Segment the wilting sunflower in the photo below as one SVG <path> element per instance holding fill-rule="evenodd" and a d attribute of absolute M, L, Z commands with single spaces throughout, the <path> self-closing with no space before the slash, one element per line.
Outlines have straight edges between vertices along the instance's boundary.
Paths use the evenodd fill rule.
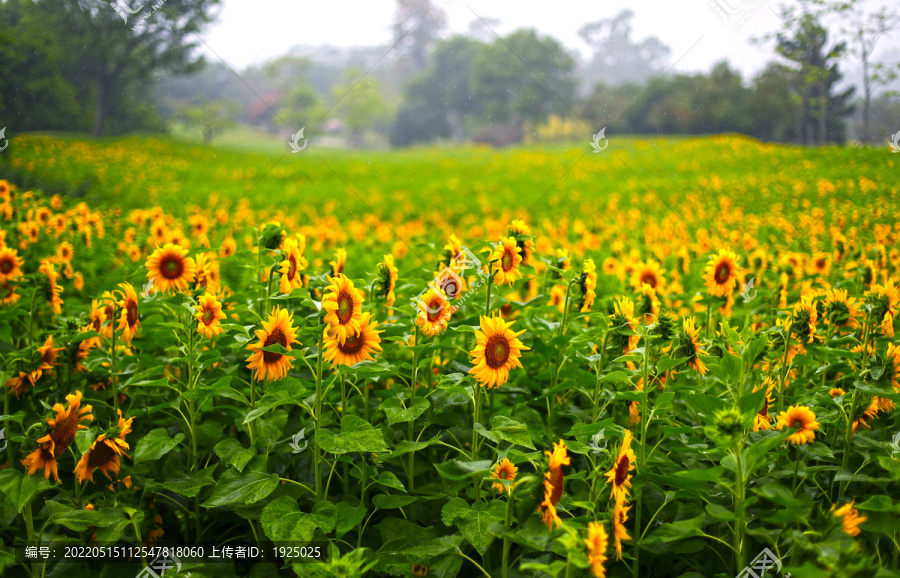
<path fill-rule="evenodd" d="M 503 457 L 495 466 L 491 474 L 490 478 L 499 481 L 492 483 L 492 488 L 502 493 L 508 490 L 508 484 L 504 484 L 504 480 L 511 483 L 516 478 L 518 469 L 509 459 Z"/>
<path fill-rule="evenodd" d="M 531 230 L 523 221 L 518 219 L 512 221 L 508 228 L 508 236 L 514 238 L 518 247 L 521 248 L 522 264 L 527 265 L 531 265 L 531 256 L 534 252 L 535 248 L 534 242 L 531 238 Z"/>
<path fill-rule="evenodd" d="M 887 337 L 894 337 L 893 321 L 900 309 L 900 289 L 894 283 L 893 279 L 889 279 L 883 284 L 875 284 L 865 295 L 866 303 L 870 304 L 872 308 L 871 314 L 875 320 L 880 322 L 880 329 Z"/>
<path fill-rule="evenodd" d="M 495 247 L 489 259 L 492 263 L 492 268 L 494 276 L 494 282 L 498 285 L 512 285 L 516 280 L 522 276 L 520 266 L 522 262 L 521 251 L 513 237 L 508 237 L 502 239 Z"/>
<path fill-rule="evenodd" d="M 592 259 L 586 259 L 583 263 L 582 274 L 579 279 L 579 284 L 581 291 L 581 300 L 579 304 L 579 310 L 586 313 L 590 311 L 596 297 L 597 278 L 596 267 Z"/>
<path fill-rule="evenodd" d="M 25 261 L 17 255 L 17 250 L 6 247 L 0 247 L 0 282 L 7 282 L 15 279 L 23 274 L 21 268 Z"/>
<path fill-rule="evenodd" d="M 542 502 L 539 505 L 539 511 L 542 517 L 542 521 L 546 524 L 549 530 L 552 531 L 554 524 L 557 528 L 563 525 L 559 517 L 554 503 L 551 498 L 554 493 L 554 488 L 550 480 L 544 479 L 544 494 Z"/>
<path fill-rule="evenodd" d="M 603 578 L 607 575 L 604 565 L 607 560 L 606 552 L 608 548 L 608 536 L 604 525 L 594 521 L 588 523 L 588 537 L 584 540 L 588 550 L 588 558 L 593 576 L 596 578 Z"/>
<path fill-rule="evenodd" d="M 815 295 L 811 294 L 801 296 L 800 301 L 796 303 L 792 315 L 790 328 L 793 335 L 799 339 L 801 343 L 811 343 L 815 340 L 816 325 L 818 317 L 817 307 L 813 301 Z"/>
<path fill-rule="evenodd" d="M 294 290 L 303 286 L 303 278 L 300 272 L 306 269 L 308 265 L 308 261 L 303 255 L 299 246 L 298 240 L 293 238 L 289 238 L 285 240 L 282 250 L 284 258 L 279 267 L 281 275 L 280 282 L 280 289 L 283 294 L 289 295 Z"/>
<path fill-rule="evenodd" d="M 324 319 L 328 326 L 328 333 L 336 338 L 340 344 L 344 343 L 349 336 L 359 333 L 363 299 L 351 280 L 342 274 L 338 274 L 334 277 L 329 278 L 330 284 L 325 290 L 322 302 L 322 307 L 326 312 Z"/>
<path fill-rule="evenodd" d="M 224 330 L 220 322 L 227 317 L 222 310 L 222 305 L 215 295 L 207 292 L 198 299 L 198 304 L 194 316 L 198 323 L 197 331 L 202 335 L 211 339 L 221 334 Z"/>
<path fill-rule="evenodd" d="M 703 274 L 703 280 L 705 281 L 709 294 L 715 296 L 726 297 L 730 295 L 734 292 L 741 274 L 740 269 L 737 264 L 738 259 L 736 254 L 727 248 L 722 248 L 717 255 L 711 256 Z"/>
<path fill-rule="evenodd" d="M 287 375 L 288 370 L 292 368 L 291 358 L 283 354 L 269 351 L 263 351 L 261 348 L 279 344 L 287 350 L 292 350 L 291 345 L 297 342 L 295 329 L 292 324 L 293 314 L 277 306 L 274 311 L 263 324 L 263 328 L 256 331 L 256 336 L 259 342 L 248 345 L 247 349 L 253 352 L 248 359 L 248 368 L 256 370 L 255 377 L 258 381 L 264 379 L 268 381 L 280 380 Z"/>
<path fill-rule="evenodd" d="M 377 329 L 378 325 L 375 321 L 370 324 L 371 313 L 366 312 L 361 315 L 359 332 L 354 335 L 347 336 L 342 344 L 334 335 L 327 334 L 325 338 L 325 359 L 331 362 L 332 367 L 339 365 L 352 366 L 362 361 L 372 359 L 373 354 L 382 350 L 380 345 L 381 340 Z"/>
<path fill-rule="evenodd" d="M 659 292 L 664 290 L 665 280 L 664 275 L 665 271 L 661 269 L 660 263 L 652 259 L 636 263 L 630 279 L 634 291 L 640 290 L 643 284 L 649 285 L 654 291 Z"/>
<path fill-rule="evenodd" d="M 789 409 L 778 414 L 777 419 L 777 430 L 782 430 L 787 426 L 796 431 L 786 438 L 791 444 L 798 445 L 804 445 L 814 440 L 815 436 L 815 430 L 819 429 L 820 425 L 816 420 L 815 414 L 809 407 L 805 406 L 796 405 L 789 408 Z"/>
<path fill-rule="evenodd" d="M 545 478 L 552 486 L 552 491 L 550 496 L 550 500 L 554 506 L 558 503 L 562 496 L 564 489 L 565 476 L 561 466 L 567 466 L 571 464 L 571 459 L 567 454 L 567 449 L 563 439 L 558 443 L 553 443 L 553 452 L 547 451 L 544 452 L 549 459 L 548 470 L 545 474 Z"/>
<path fill-rule="evenodd" d="M 378 295 L 385 300 L 385 304 L 389 307 L 392 307 L 395 301 L 394 289 L 395 289 L 398 277 L 398 270 L 394 262 L 394 258 L 392 254 L 387 254 L 383 256 L 383 261 L 378 266 L 379 276 L 377 280 Z"/>
<path fill-rule="evenodd" d="M 118 424 L 114 431 L 100 434 L 90 447 L 81 457 L 75 469 L 75 473 L 78 481 L 83 483 L 86 479 L 93 482 L 93 474 L 96 469 L 100 470 L 107 479 L 111 479 L 110 472 L 115 475 L 120 471 L 120 455 L 127 455 L 124 450 L 128 450 L 129 446 L 125 439 L 126 434 L 131 433 L 131 427 L 134 417 L 125 420 L 122 415 L 121 410 L 117 410 L 118 416 Z"/>
<path fill-rule="evenodd" d="M 860 316 L 860 312 L 856 305 L 856 299 L 848 296 L 848 291 L 846 290 L 832 288 L 828 292 L 824 301 L 825 309 L 824 322 L 836 328 L 855 328 L 859 326 L 858 317 Z"/>
<path fill-rule="evenodd" d="M 627 500 L 628 496 L 628 490 L 631 486 L 631 481 L 632 475 L 630 472 L 635 469 L 636 456 L 631 447 L 633 437 L 631 431 L 626 429 L 624 438 L 613 466 L 609 471 L 605 473 L 608 481 L 611 485 L 611 500 Z"/>
<path fill-rule="evenodd" d="M 447 329 L 448 324 L 453 312 L 453 308 L 443 293 L 434 289 L 430 288 L 421 296 L 417 299 L 416 304 L 419 311 L 415 321 L 422 333 L 428 336 L 435 336 Z"/>
<path fill-rule="evenodd" d="M 54 348 L 54 339 L 51 334 L 45 341 L 44 346 L 38 347 L 38 351 L 41 357 L 40 361 L 42 369 L 51 373 L 54 367 L 60 365 L 57 361 L 59 353 L 65 348 Z"/>
<path fill-rule="evenodd" d="M 774 402 L 773 394 L 776 383 L 774 379 L 767 377 L 762 384 L 758 386 L 754 386 L 753 391 L 757 391 L 762 388 L 765 388 L 766 392 L 764 396 L 761 409 L 754 417 L 753 432 L 771 429 L 772 420 L 770 416 L 770 412 Z"/>
<path fill-rule="evenodd" d="M 47 260 L 43 260 L 40 265 L 39 270 L 42 274 L 46 276 L 46 284 L 44 285 L 45 297 L 50 305 L 52 311 L 56 314 L 61 314 L 61 307 L 64 302 L 60 296 L 63 289 L 57 282 L 58 278 L 54 265 Z"/>
<path fill-rule="evenodd" d="M 842 530 L 847 534 L 852 537 L 859 535 L 861 531 L 859 525 L 868 519 L 865 517 L 860 517 L 858 511 L 854 507 L 854 501 L 852 501 L 835 510 L 834 504 L 831 509 L 835 517 L 841 518 Z"/>
<path fill-rule="evenodd" d="M 38 448 L 20 462 L 28 469 L 28 475 L 32 475 L 40 468 L 44 468 L 44 480 L 48 479 L 50 474 L 59 482 L 56 459 L 65 452 L 75 438 L 78 429 L 87 429 L 87 426 L 80 425 L 80 421 L 92 421 L 94 416 L 90 414 L 93 408 L 89 405 L 81 407 L 82 394 L 78 391 L 74 394 L 66 395 L 68 407 L 64 408 L 61 403 L 56 403 L 52 409 L 56 412 L 56 416 L 47 420 L 52 432 L 37 440 Z"/>
<path fill-rule="evenodd" d="M 677 358 L 684 357 L 689 357 L 688 363 L 690 367 L 702 375 L 706 375 L 708 369 L 700 358 L 699 355 L 706 355 L 706 351 L 702 349 L 700 341 L 699 329 L 695 328 L 695 317 L 684 317 L 682 323 L 682 329 L 679 334 L 679 344 L 673 356 Z"/>
<path fill-rule="evenodd" d="M 133 287 L 128 283 L 122 283 L 119 285 L 122 289 L 122 300 L 118 303 L 121 311 L 118 328 L 122 333 L 122 337 L 125 342 L 129 344 L 140 328 L 137 295 Z"/>
<path fill-rule="evenodd" d="M 480 320 L 480 330 L 476 330 L 476 346 L 470 353 L 473 357 L 472 361 L 474 365 L 469 371 L 481 385 L 490 388 L 496 388 L 507 382 L 509 375 L 509 371 L 515 367 L 522 367 L 520 360 L 522 350 L 528 350 L 517 337 L 526 331 L 513 332 L 510 328 L 514 322 L 505 322 L 501 317 L 495 316 L 490 317 L 482 316 Z"/>
<path fill-rule="evenodd" d="M 332 267 L 332 271 L 333 275 L 338 276 L 342 274 L 346 263 L 347 256 L 347 252 L 345 248 L 337 248 L 335 251 L 335 256 L 334 260 L 329 262 Z"/>
<path fill-rule="evenodd" d="M 156 249 L 146 261 L 147 274 L 148 280 L 153 281 L 156 289 L 164 293 L 184 291 L 188 288 L 188 284 L 195 280 L 196 268 L 195 260 L 187 256 L 189 250 L 168 242 L 165 246 Z"/>
<path fill-rule="evenodd" d="M 630 506 L 625 500 L 617 500 L 615 504 L 613 516 L 614 543 L 615 543 L 616 558 L 617 562 L 622 560 L 622 541 L 631 540 L 625 525 L 628 519 L 628 514 Z"/>

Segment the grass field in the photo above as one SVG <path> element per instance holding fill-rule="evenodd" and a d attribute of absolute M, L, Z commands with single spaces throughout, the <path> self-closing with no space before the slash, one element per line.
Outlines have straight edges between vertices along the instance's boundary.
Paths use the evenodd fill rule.
<path fill-rule="evenodd" d="M 900 311 L 897 159 L 887 149 L 784 147 L 737 137 L 650 139 L 613 137 L 601 154 L 584 144 L 495 150 L 476 147 L 374 152 L 309 147 L 301 152 L 236 133 L 212 148 L 180 140 L 135 137 L 100 141 L 46 135 L 17 137 L 0 157 L 0 345 L 5 396 L 0 567 L 6 575 L 111 576 L 141 568 L 83 561 L 68 565 L 23 558 L 11 545 L 46 543 L 206 546 L 228 542 L 259 545 L 276 555 L 259 564 L 181 557 L 192 577 L 263 576 L 736 576 L 763 554 L 777 560 L 780 576 L 897 578 L 900 546 L 900 355 L 894 321 Z"/>

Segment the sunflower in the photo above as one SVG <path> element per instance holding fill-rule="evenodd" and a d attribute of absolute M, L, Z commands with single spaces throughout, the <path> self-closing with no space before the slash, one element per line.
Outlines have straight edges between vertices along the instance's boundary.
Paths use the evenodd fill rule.
<path fill-rule="evenodd" d="M 890 370 L 888 376 L 895 391 L 895 392 L 900 393 L 900 346 L 892 344 L 888 344 L 886 351 L 886 356 Z"/>
<path fill-rule="evenodd" d="M 415 304 L 419 311 L 415 321 L 417 326 L 419 326 L 422 333 L 428 336 L 435 336 L 447 329 L 448 323 L 454 310 L 444 294 L 440 291 L 430 288 L 425 293 L 418 297 Z"/>
<path fill-rule="evenodd" d="M 283 294 L 289 295 L 294 290 L 303 286 L 303 281 L 302 276 L 299 272 L 305 270 L 308 265 L 307 259 L 303 255 L 297 240 L 293 238 L 289 238 L 285 240 L 282 250 L 284 260 L 280 263 L 279 270 L 281 274 L 280 283 L 280 289 Z"/>
<path fill-rule="evenodd" d="M 51 334 L 45 341 L 44 345 L 37 349 L 41 356 L 40 360 L 41 368 L 49 372 L 52 372 L 54 366 L 60 365 L 57 361 L 59 353 L 65 348 L 54 348 L 54 339 Z"/>
<path fill-rule="evenodd" d="M 111 432 L 100 434 L 90 447 L 81 457 L 75 468 L 75 473 L 78 481 L 83 482 L 87 480 L 93 482 L 93 474 L 96 469 L 100 470 L 107 479 L 112 479 L 108 473 L 118 474 L 120 467 L 120 455 L 126 455 L 124 450 L 128 450 L 129 446 L 125 439 L 126 434 L 131 433 L 131 427 L 134 417 L 125 420 L 122 415 L 121 410 L 117 410 L 118 416 L 118 422 L 115 433 Z"/>
<path fill-rule="evenodd" d="M 615 503 L 612 522 L 613 522 L 614 537 L 616 556 L 617 561 L 622 561 L 622 541 L 631 540 L 625 525 L 628 519 L 628 514 L 630 507 L 626 501 L 618 499 Z"/>
<path fill-rule="evenodd" d="M 606 552 L 608 548 L 608 537 L 605 526 L 595 521 L 591 521 L 588 525 L 588 537 L 584 540 L 588 550 L 588 558 L 593 576 L 596 578 L 605 578 L 606 572 L 604 564 L 607 560 Z"/>
<path fill-rule="evenodd" d="M 858 511 L 854 507 L 854 501 L 852 501 L 835 510 L 834 504 L 831 509 L 835 517 L 840 518 L 842 529 L 845 533 L 852 537 L 859 535 L 861 531 L 859 525 L 868 519 L 865 517 L 860 517 Z"/>
<path fill-rule="evenodd" d="M 846 290 L 832 288 L 828 291 L 824 302 L 825 308 L 824 322 L 828 325 L 838 328 L 846 327 L 849 328 L 855 328 L 859 326 L 858 317 L 860 316 L 860 312 L 856 305 L 856 299 L 848 296 L 848 291 Z"/>
<path fill-rule="evenodd" d="M 814 431 L 819 429 L 820 425 L 816 420 L 815 414 L 809 407 L 805 406 L 796 405 L 790 407 L 787 411 L 783 411 L 777 415 L 777 428 L 780 432 L 786 426 L 791 428 L 796 431 L 786 439 L 794 445 L 803 445 L 814 440 L 815 436 Z"/>
<path fill-rule="evenodd" d="M 496 388 L 507 382 L 510 370 L 516 367 L 522 367 L 520 360 L 522 350 L 528 350 L 517 337 L 525 332 L 525 330 L 515 333 L 510 328 L 514 322 L 506 322 L 498 316 L 487 317 L 483 315 L 480 319 L 480 330 L 475 330 L 476 340 L 476 346 L 470 353 L 473 357 L 472 361 L 474 365 L 469 371 L 481 385 L 490 388 Z"/>
<path fill-rule="evenodd" d="M 16 291 L 16 286 L 4 281 L 0 281 L 0 304 L 7 305 L 12 305 L 19 301 L 21 297 Z"/>
<path fill-rule="evenodd" d="M 570 256 L 569 251 L 563 247 L 556 250 L 556 260 L 555 267 L 564 271 L 568 271 L 571 269 Z M 551 274 L 555 280 L 562 277 L 562 275 L 554 270 Z"/>
<path fill-rule="evenodd" d="M 659 316 L 661 308 L 661 303 L 657 296 L 656 290 L 644 282 L 638 290 L 637 303 L 637 308 L 640 315 L 643 315 L 644 321 L 648 325 L 653 323 Z"/>
<path fill-rule="evenodd" d="M 846 392 L 843 389 L 839 388 L 832 388 L 829 390 L 829 394 L 832 398 L 836 398 L 845 395 Z"/>
<path fill-rule="evenodd" d="M 761 409 L 754 417 L 753 432 L 771 429 L 772 420 L 770 416 L 771 409 L 774 402 L 773 393 L 776 383 L 773 379 L 767 377 L 761 385 L 754 387 L 753 392 L 757 391 L 762 388 L 765 388 L 766 392 L 764 396 Z"/>
<path fill-rule="evenodd" d="M 690 367 L 702 375 L 707 375 L 708 369 L 699 356 L 706 355 L 706 351 L 702 349 L 699 332 L 695 325 L 695 317 L 684 317 L 682 323 L 682 329 L 679 335 L 679 344 L 673 356 L 677 358 L 684 357 L 689 357 L 688 363 Z"/>
<path fill-rule="evenodd" d="M 880 329 L 887 337 L 894 337 L 893 323 L 900 307 L 900 289 L 894 283 L 893 279 L 889 279 L 883 284 L 874 284 L 870 290 L 866 293 L 866 302 L 872 306 L 872 310 L 871 314 L 875 320 L 880 322 Z"/>
<path fill-rule="evenodd" d="M 645 261 L 641 261 L 636 264 L 631 276 L 631 283 L 634 290 L 636 291 L 640 290 L 642 285 L 647 284 L 654 290 L 658 292 L 663 291 L 665 283 L 664 275 L 665 271 L 661 269 L 660 263 L 652 259 Z"/>
<path fill-rule="evenodd" d="M 197 331 L 202 335 L 211 339 L 221 334 L 224 330 L 219 322 L 227 317 L 222 310 L 222 305 L 214 294 L 207 292 L 198 299 L 198 307 L 196 308 L 194 316 L 198 323 Z"/>
<path fill-rule="evenodd" d="M 57 250 L 56 257 L 59 262 L 70 263 L 73 256 L 73 248 L 71 244 L 67 242 L 63 242 L 58 245 Z"/>
<path fill-rule="evenodd" d="M 362 361 L 373 359 L 372 354 L 382 350 L 380 345 L 381 341 L 379 334 L 377 321 L 370 324 L 371 313 L 366 312 L 361 315 L 359 332 L 347 337 L 342 344 L 335 336 L 328 334 L 325 338 L 325 359 L 331 362 L 333 367 L 340 365 L 352 366 Z"/>
<path fill-rule="evenodd" d="M 520 248 L 522 257 L 522 264 L 527 265 L 531 264 L 531 257 L 535 250 L 535 246 L 534 242 L 531 238 L 531 232 L 529 227 L 521 220 L 513 220 L 510 224 L 507 232 L 508 236 L 514 238 L 518 247 Z"/>
<path fill-rule="evenodd" d="M 815 303 L 813 302 L 814 294 L 805 294 L 795 305 L 791 319 L 790 328 L 793 335 L 799 339 L 801 343 L 812 343 L 815 338 L 816 324 L 818 317 L 818 313 Z"/>
<path fill-rule="evenodd" d="M 82 394 L 79 390 L 66 396 L 68 407 L 64 408 L 61 403 L 56 403 L 52 408 L 56 413 L 55 418 L 48 418 L 47 422 L 51 428 L 51 432 L 36 441 L 39 447 L 20 462 L 28 469 L 28 475 L 32 475 L 40 468 L 44 468 L 44 480 L 48 479 L 50 474 L 59 482 L 56 459 L 65 452 L 75 438 L 78 429 L 87 429 L 87 426 L 80 425 L 80 421 L 92 421 L 94 416 L 90 414 L 93 408 L 89 405 L 81 407 Z"/>
<path fill-rule="evenodd" d="M 554 443 L 552 452 L 548 451 L 543 452 L 549 459 L 549 471 L 545 472 L 545 478 L 552 486 L 552 491 L 550 496 L 550 500 L 555 507 L 563 495 L 565 478 L 561 467 L 571 465 L 571 459 L 567 454 L 567 449 L 562 439 L 558 444 Z"/>
<path fill-rule="evenodd" d="M 631 447 L 633 437 L 631 431 L 626 429 L 624 438 L 613 466 L 609 471 L 605 473 L 608 481 L 612 486 L 610 500 L 627 500 L 628 496 L 628 489 L 631 485 L 632 474 L 630 473 L 635 467 L 636 456 Z"/>
<path fill-rule="evenodd" d="M 550 290 L 550 301 L 546 304 L 558 307 L 557 308 L 559 313 L 563 313 L 565 308 L 566 292 L 566 288 L 561 285 L 553 285 Z"/>
<path fill-rule="evenodd" d="M 558 529 L 562 525 L 561 520 L 558 515 L 555 504 L 551 499 L 554 491 L 551 481 L 544 479 L 544 496 L 542 501 L 539 506 L 539 511 L 542 517 L 542 521 L 546 524 L 549 530 L 552 531 L 555 524 Z"/>
<path fill-rule="evenodd" d="M 618 259 L 611 256 L 604 259 L 602 266 L 604 273 L 611 276 L 618 276 L 621 265 Z"/>
<path fill-rule="evenodd" d="M 188 288 L 188 284 L 194 281 L 196 272 L 196 265 L 194 259 L 187 257 L 188 251 L 180 246 L 168 242 L 165 246 L 156 249 L 146 261 L 147 274 L 148 280 L 154 281 L 156 289 L 164 293 L 184 291 Z"/>
<path fill-rule="evenodd" d="M 709 294 L 715 296 L 725 297 L 733 293 L 737 285 L 741 273 L 737 263 L 737 254 L 726 248 L 722 248 L 717 255 L 711 256 L 703 274 L 703 280 L 705 281 Z"/>
<path fill-rule="evenodd" d="M 334 260 L 329 262 L 332 267 L 332 271 L 333 275 L 337 276 L 342 274 L 346 263 L 347 255 L 347 251 L 343 248 L 337 248 L 335 251 L 335 256 Z"/>
<path fill-rule="evenodd" d="M 581 301 L 579 305 L 579 310 L 586 313 L 590 311 L 596 297 L 597 278 L 596 267 L 592 259 L 586 259 L 583 263 L 582 274 L 579 279 L 579 284 L 581 291 Z"/>
<path fill-rule="evenodd" d="M 197 254 L 195 265 L 197 286 L 213 293 L 217 293 L 220 288 L 220 265 L 211 251 Z"/>
<path fill-rule="evenodd" d="M 263 324 L 263 328 L 256 331 L 256 337 L 260 342 L 248 345 L 247 349 L 253 352 L 247 360 L 249 369 L 255 369 L 255 379 L 271 381 L 282 379 L 292 367 L 292 362 L 289 356 L 275 352 L 265 351 L 261 348 L 279 344 L 287 350 L 292 350 L 291 345 L 297 342 L 295 329 L 292 324 L 293 314 L 277 306 L 273 312 Z"/>
<path fill-rule="evenodd" d="M 518 469 L 509 459 L 503 457 L 495 466 L 491 474 L 490 478 L 499 481 L 492 484 L 492 488 L 502 493 L 509 489 L 509 485 L 516 477 Z"/>
<path fill-rule="evenodd" d="M 512 285 L 522 274 L 519 267 L 522 262 L 521 250 L 518 246 L 514 237 L 508 237 L 502 239 L 495 247 L 490 259 L 494 275 L 494 282 L 498 285 Z"/>
<path fill-rule="evenodd" d="M 63 289 L 57 282 L 58 278 L 54 264 L 44 259 L 40 264 L 39 271 L 46 276 L 45 296 L 53 311 L 56 315 L 61 313 L 61 307 L 64 302 L 60 296 Z"/>
<path fill-rule="evenodd" d="M 84 339 L 79 342 L 75 362 L 75 373 L 81 373 L 89 371 L 81 362 L 87 358 L 91 349 L 100 345 L 100 336 L 95 336 L 90 338 Z M 88 325 L 81 328 L 80 331 L 84 333 L 94 330 L 93 325 Z"/>
<path fill-rule="evenodd" d="M 140 328 L 137 295 L 133 287 L 128 283 L 122 283 L 118 285 L 122 288 L 122 299 L 119 303 L 121 311 L 118 328 L 122 333 L 122 337 L 125 342 L 129 344 Z"/>
<path fill-rule="evenodd" d="M 383 256 L 383 261 L 378 266 L 379 276 L 377 281 L 378 295 L 384 299 L 387 307 L 392 307 L 395 301 L 394 289 L 395 289 L 398 277 L 398 270 L 394 262 L 394 258 L 392 254 L 387 254 Z"/>
<path fill-rule="evenodd" d="M 223 241 L 221 245 L 219 254 L 221 258 L 226 258 L 236 253 L 237 249 L 237 244 L 235 240 L 231 237 L 226 237 Z"/>
<path fill-rule="evenodd" d="M 101 296 L 102 310 L 103 315 L 102 328 L 97 332 L 100 332 L 102 336 L 108 339 L 112 338 L 113 328 L 113 323 L 115 318 L 117 299 L 113 292 L 108 291 L 104 291 Z"/>
<path fill-rule="evenodd" d="M 608 341 L 611 348 L 615 351 L 621 351 L 624 356 L 636 347 L 641 337 L 635 332 L 640 323 L 634 316 L 634 303 L 626 297 L 617 297 L 615 300 L 614 311 L 609 317 L 611 323 L 609 331 L 614 332 Z"/>
<path fill-rule="evenodd" d="M 876 419 L 878 414 L 882 409 L 881 399 L 877 396 L 872 396 L 868 404 L 863 408 L 858 409 L 859 413 L 858 418 L 856 415 L 852 424 L 851 433 L 855 434 L 858 428 L 867 429 L 871 429 L 871 423 Z"/>
<path fill-rule="evenodd" d="M 357 334 L 360 329 L 361 312 L 363 299 L 351 280 L 342 274 L 337 274 L 336 276 L 329 278 L 330 284 L 325 290 L 321 305 L 326 312 L 324 319 L 328 327 L 329 334 L 335 336 L 340 344 L 344 343 L 349 336 Z"/>

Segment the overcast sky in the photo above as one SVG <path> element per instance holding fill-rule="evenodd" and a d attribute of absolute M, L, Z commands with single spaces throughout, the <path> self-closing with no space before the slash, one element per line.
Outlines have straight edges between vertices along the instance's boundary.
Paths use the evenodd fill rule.
<path fill-rule="evenodd" d="M 780 22 L 773 10 L 786 0 L 559 0 L 552 2 L 531 0 L 434 0 L 435 5 L 447 11 L 451 32 L 466 32 L 477 17 L 497 19 L 500 23 L 496 31 L 502 35 L 522 27 L 533 27 L 558 39 L 569 48 L 586 54 L 586 47 L 576 33 L 584 23 L 612 17 L 627 7 L 635 12 L 633 37 L 638 40 L 655 35 L 671 48 L 670 62 L 676 71 L 689 72 L 708 71 L 713 63 L 725 58 L 748 76 L 760 70 L 773 56 L 771 45 L 753 45 L 749 38 L 779 29 Z M 395 6 L 394 0 L 224 0 L 219 19 L 203 36 L 211 49 L 232 66 L 240 68 L 282 55 L 294 46 L 328 44 L 339 46 L 385 45 L 392 37 L 390 28 Z M 899 46 L 896 36 L 881 43 Z M 890 0 L 868 0 L 871 5 L 885 4 Z"/>

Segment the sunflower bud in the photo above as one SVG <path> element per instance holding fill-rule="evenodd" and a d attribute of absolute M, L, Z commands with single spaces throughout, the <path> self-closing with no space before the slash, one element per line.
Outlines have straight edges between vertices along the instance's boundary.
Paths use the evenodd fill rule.
<path fill-rule="evenodd" d="M 260 239 L 262 244 L 266 249 L 273 250 L 278 249 L 281 245 L 286 233 L 280 223 L 274 222 L 265 225 L 260 234 Z"/>
<path fill-rule="evenodd" d="M 742 414 L 737 408 L 731 407 L 716 411 L 713 417 L 713 425 L 705 428 L 706 434 L 718 445 L 726 447 L 732 446 L 736 444 L 746 427 Z"/>

